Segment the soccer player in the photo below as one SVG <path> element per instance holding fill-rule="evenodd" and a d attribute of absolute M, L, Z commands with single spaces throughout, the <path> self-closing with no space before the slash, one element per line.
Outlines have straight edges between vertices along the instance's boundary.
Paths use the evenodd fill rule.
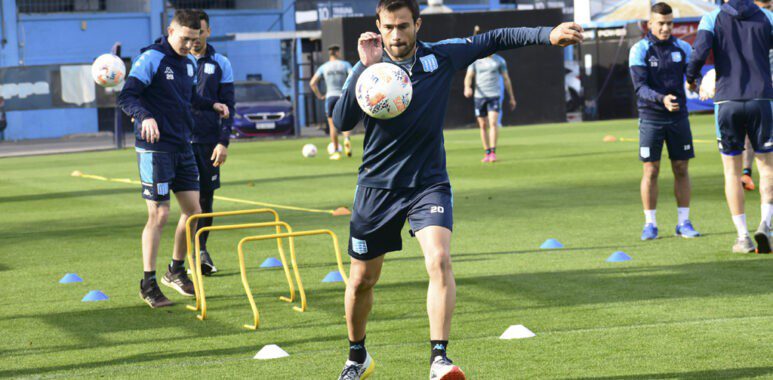
<path fill-rule="evenodd" d="M 196 75 L 196 62 L 188 57 L 194 42 L 199 36 L 201 28 L 198 13 L 186 10 L 177 10 L 168 28 L 168 37 L 143 49 L 141 54 L 134 63 L 123 89 L 117 99 L 118 106 L 135 120 L 136 151 L 142 186 L 142 195 L 145 199 L 148 212 L 148 219 L 142 234 L 142 245 L 144 278 L 140 283 L 140 297 L 152 308 L 167 306 L 172 304 L 163 294 L 157 284 L 155 272 L 157 255 L 163 228 L 169 216 L 169 191 L 173 190 L 182 211 L 175 234 L 172 262 L 161 282 L 185 296 L 194 297 L 193 285 L 185 273 L 184 262 L 186 249 L 185 240 L 185 227 L 188 217 L 200 212 L 199 197 L 199 175 L 190 143 L 193 120 L 190 109 L 192 105 L 199 109 L 213 109 L 226 119 L 229 114 L 227 106 L 199 96 L 195 93 Z"/>
<path fill-rule="evenodd" d="M 350 63 L 340 59 L 340 47 L 336 45 L 332 45 L 328 48 L 329 56 L 329 61 L 319 67 L 311 79 L 310 84 L 311 89 L 320 100 L 325 100 L 325 108 L 331 141 L 334 149 L 330 156 L 330 160 L 338 160 L 341 158 L 337 131 L 333 121 L 332 114 L 333 110 L 341 95 L 343 84 L 352 71 L 352 67 Z M 352 149 L 349 131 L 343 132 L 344 138 L 344 151 L 347 157 L 351 157 L 352 153 Z M 326 92 L 323 97 L 318 87 L 319 80 L 323 78 L 325 82 Z"/>
<path fill-rule="evenodd" d="M 341 98 L 334 110 L 333 117 L 336 126 L 344 131 L 350 130 L 362 120 L 366 130 L 363 155 L 350 225 L 349 254 L 351 258 L 350 275 L 345 297 L 345 305 L 349 344 L 349 357 L 339 378 L 345 380 L 364 379 L 374 372 L 374 360 L 365 348 L 366 324 L 373 302 L 373 288 L 379 278 L 386 253 L 402 249 L 401 229 L 407 219 L 423 253 L 429 278 L 427 305 L 430 329 L 430 379 L 464 379 L 464 374 L 446 355 L 456 295 L 454 275 L 451 267 L 450 248 L 453 219 L 453 205 L 443 142 L 443 127 L 452 78 L 456 71 L 463 70 L 474 61 L 502 50 L 532 45 L 552 45 L 565 46 L 582 41 L 582 27 L 573 23 L 564 23 L 555 28 L 510 28 L 493 30 L 470 38 L 449 40 L 433 43 L 417 42 L 417 35 L 422 25 L 417 0 L 380 0 L 377 6 L 376 25 L 380 33 L 368 32 L 361 34 L 358 43 L 359 60 L 346 82 Z M 380 120 L 366 116 L 358 105 L 355 92 L 356 81 L 367 67 L 383 61 L 400 65 L 410 76 L 414 87 L 411 105 L 398 117 L 388 120 Z"/>
<path fill-rule="evenodd" d="M 501 84 L 503 83 L 508 95 L 510 110 L 514 110 L 517 104 L 505 60 L 497 54 L 492 55 L 478 60 L 468 67 L 464 82 L 464 96 L 468 98 L 474 97 L 475 114 L 480 131 L 483 148 L 485 152 L 482 162 L 496 162 L 496 148 L 498 136 L 498 126 L 502 91 Z M 476 84 L 473 92 L 473 80 Z M 486 129 L 488 123 L 488 134 Z"/>
<path fill-rule="evenodd" d="M 700 236 L 689 220 L 689 210 L 691 186 L 688 170 L 688 160 L 694 157 L 693 142 L 686 104 L 686 96 L 682 80 L 692 49 L 689 44 L 672 36 L 673 22 L 672 8 L 667 3 L 659 2 L 652 6 L 648 23 L 649 33 L 631 48 L 629 60 L 630 71 L 636 93 L 640 120 L 639 129 L 639 157 L 643 164 L 643 175 L 640 188 L 645 217 L 645 225 L 641 236 L 642 240 L 656 239 L 658 235 L 656 212 L 661 153 L 666 142 L 674 178 L 674 191 L 677 203 L 678 221 L 675 234 L 689 239 Z"/>
<path fill-rule="evenodd" d="M 193 110 L 194 126 L 192 137 L 193 150 L 200 177 L 200 206 L 203 213 L 211 213 L 213 209 L 214 191 L 220 187 L 220 167 L 226 162 L 233 118 L 221 119 L 216 111 L 209 110 Z M 193 44 L 192 52 L 193 58 L 197 63 L 197 93 L 203 97 L 216 100 L 228 106 L 230 115 L 234 113 L 234 80 L 232 67 L 228 58 L 216 52 L 214 48 L 206 42 L 211 33 L 208 14 L 203 11 L 198 11 L 201 25 L 201 35 Z M 209 233 L 204 231 L 201 236 L 201 270 L 203 275 L 211 275 L 217 271 L 206 245 Z M 198 228 L 212 226 L 212 218 L 203 218 L 198 221 Z"/>
<path fill-rule="evenodd" d="M 754 236 L 759 253 L 771 253 L 770 224 L 773 208 L 773 108 L 773 88 L 771 82 L 771 70 L 768 53 L 773 44 L 773 14 L 756 6 L 751 0 L 730 0 L 716 10 L 704 16 L 701 20 L 686 74 L 687 83 L 694 91 L 697 87 L 701 68 L 713 48 L 716 74 L 715 114 L 718 145 L 724 168 L 726 198 L 738 235 L 732 250 L 739 253 L 753 252 L 756 248 L 749 235 L 744 207 L 744 191 L 741 185 L 742 167 L 742 153 L 744 149 L 744 140 L 747 135 L 756 154 L 756 161 L 760 174 L 761 222 Z"/>

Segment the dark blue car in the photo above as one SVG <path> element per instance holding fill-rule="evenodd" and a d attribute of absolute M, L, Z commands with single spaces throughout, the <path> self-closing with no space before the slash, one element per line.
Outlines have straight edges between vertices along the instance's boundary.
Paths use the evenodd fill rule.
<path fill-rule="evenodd" d="M 254 81 L 235 82 L 235 113 L 232 133 L 235 138 L 283 135 L 292 135 L 294 131 L 294 124 L 293 107 L 289 97 L 284 96 L 276 85 L 270 82 Z"/>

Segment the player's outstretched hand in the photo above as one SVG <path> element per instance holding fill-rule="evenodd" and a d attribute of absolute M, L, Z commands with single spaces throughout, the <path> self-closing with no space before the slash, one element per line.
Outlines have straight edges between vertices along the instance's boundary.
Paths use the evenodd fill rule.
<path fill-rule="evenodd" d="M 663 101 L 664 105 L 669 112 L 677 112 L 681 109 L 680 108 L 677 97 L 674 95 L 669 94 L 665 96 Z"/>
<path fill-rule="evenodd" d="M 582 28 L 580 25 L 573 22 L 566 22 L 559 25 L 552 30 L 550 34 L 550 43 L 555 46 L 565 47 L 570 45 L 581 44 L 583 41 Z"/>
<path fill-rule="evenodd" d="M 358 51 L 360 60 L 363 65 L 367 67 L 376 63 L 381 63 L 383 51 L 382 39 L 381 35 L 373 32 L 366 32 L 360 35 L 358 42 Z"/>
<path fill-rule="evenodd" d="M 157 123 L 154 118 L 147 118 L 142 121 L 141 128 L 141 139 L 142 139 L 149 143 L 153 143 L 160 140 L 160 135 Z"/>
<path fill-rule="evenodd" d="M 213 108 L 220 116 L 223 119 L 228 119 L 230 115 L 228 107 L 224 104 L 220 103 L 214 103 Z"/>
<path fill-rule="evenodd" d="M 226 160 L 228 153 L 227 147 L 219 143 L 215 148 L 211 157 L 212 162 L 214 167 L 218 167 L 224 164 Z"/>

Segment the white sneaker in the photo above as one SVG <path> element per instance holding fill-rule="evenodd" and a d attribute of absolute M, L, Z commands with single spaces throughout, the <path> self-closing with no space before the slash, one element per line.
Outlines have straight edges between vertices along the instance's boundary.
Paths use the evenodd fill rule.
<path fill-rule="evenodd" d="M 368 352 L 365 362 L 361 364 L 353 361 L 349 360 L 345 363 L 345 366 L 340 376 L 339 375 L 339 380 L 363 380 L 367 378 L 374 372 L 375 368 L 375 362 L 372 358 Z"/>
<path fill-rule="evenodd" d="M 465 380 L 466 378 L 465 374 L 458 366 L 454 365 L 450 359 L 442 356 L 437 356 L 431 366 L 429 380 Z"/>

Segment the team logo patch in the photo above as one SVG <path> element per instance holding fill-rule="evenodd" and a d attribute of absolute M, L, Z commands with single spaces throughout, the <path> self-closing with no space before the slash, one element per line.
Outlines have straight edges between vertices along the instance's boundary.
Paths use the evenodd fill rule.
<path fill-rule="evenodd" d="M 216 175 L 218 174 L 214 175 L 211 177 L 211 181 L 216 181 L 218 179 L 218 175 Z"/>
<path fill-rule="evenodd" d="M 204 73 L 207 74 L 214 74 L 215 72 L 215 65 L 210 63 L 205 63 L 204 68 Z"/>
<path fill-rule="evenodd" d="M 640 147 L 640 156 L 645 159 L 650 157 L 650 148 L 648 147 Z"/>
<path fill-rule="evenodd" d="M 671 55 L 672 61 L 676 63 L 680 62 L 682 61 L 682 57 L 680 52 L 672 52 Z"/>
<path fill-rule="evenodd" d="M 649 61 L 650 67 L 657 67 L 659 66 L 659 62 L 657 58 L 658 57 L 653 56 L 649 58 Z"/>
<path fill-rule="evenodd" d="M 363 255 L 368 253 L 368 249 L 367 244 L 365 240 L 361 240 L 354 237 L 352 237 L 352 248 L 354 252 L 358 254 Z"/>
<path fill-rule="evenodd" d="M 686 144 L 688 145 L 684 145 L 684 150 L 687 151 L 691 149 L 691 144 Z"/>
<path fill-rule="evenodd" d="M 433 54 L 428 55 L 423 57 L 419 57 L 422 64 L 423 70 L 426 72 L 431 72 L 435 71 L 438 67 L 438 63 L 436 58 Z"/>
<path fill-rule="evenodd" d="M 144 189 L 143 194 L 144 196 L 151 197 L 152 195 L 149 189 Z"/>
<path fill-rule="evenodd" d="M 157 189 L 157 194 L 163 196 L 163 195 L 167 195 L 169 192 L 169 187 L 168 183 L 159 183 L 156 185 Z"/>
<path fill-rule="evenodd" d="M 174 80 L 174 72 L 171 67 L 166 67 L 165 71 L 164 71 L 167 80 Z"/>
<path fill-rule="evenodd" d="M 192 64 L 187 64 L 187 73 L 189 77 L 192 77 L 194 74 L 194 69 Z"/>

